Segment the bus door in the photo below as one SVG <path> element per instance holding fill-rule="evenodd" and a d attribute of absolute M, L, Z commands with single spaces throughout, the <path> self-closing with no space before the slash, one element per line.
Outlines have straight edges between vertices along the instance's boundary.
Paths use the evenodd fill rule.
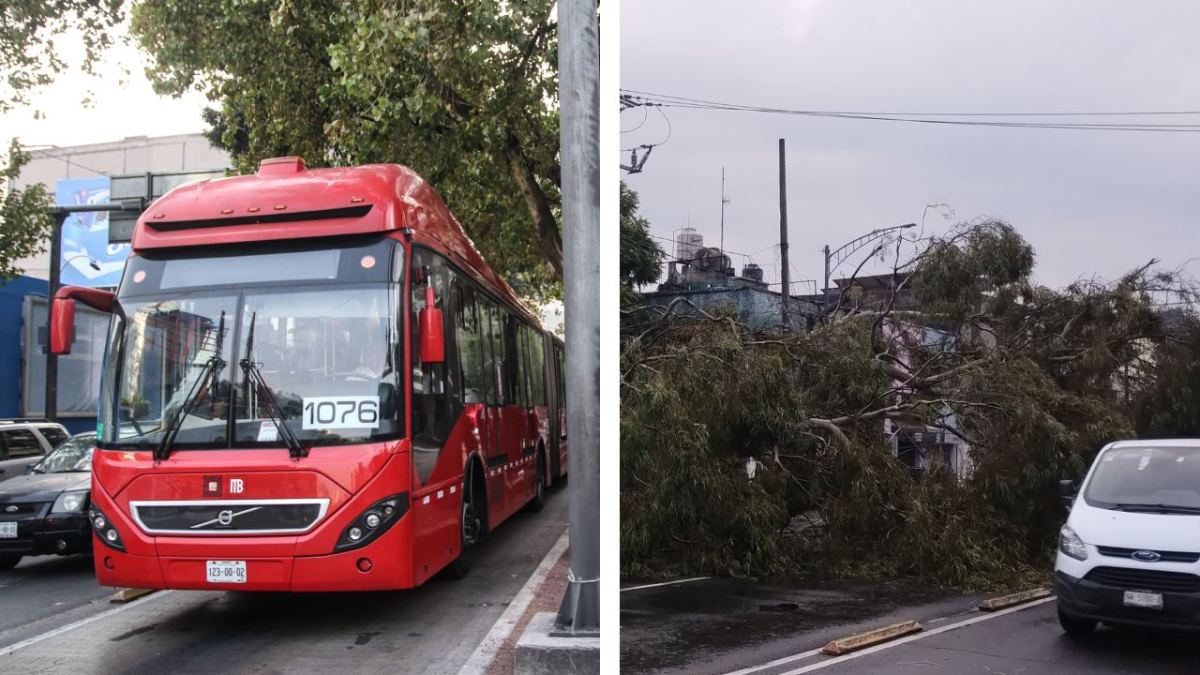
<path fill-rule="evenodd" d="M 484 334 L 483 345 L 485 391 L 483 407 L 480 414 L 481 424 L 480 434 L 487 465 L 488 481 L 489 522 L 495 523 L 504 518 L 509 510 L 506 498 L 508 491 L 509 456 L 503 443 L 502 428 L 503 394 L 503 328 L 501 312 L 494 302 L 480 293 L 477 297 L 479 302 L 481 324 Z"/>

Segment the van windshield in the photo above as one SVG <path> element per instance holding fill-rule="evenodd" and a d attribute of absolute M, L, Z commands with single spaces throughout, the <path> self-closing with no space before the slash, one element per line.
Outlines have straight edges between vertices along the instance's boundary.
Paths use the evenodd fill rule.
<path fill-rule="evenodd" d="M 1187 447 L 1146 447 L 1112 448 L 1101 455 L 1084 494 L 1087 504 L 1101 508 L 1136 511 L 1200 512 L 1200 446 Z"/>

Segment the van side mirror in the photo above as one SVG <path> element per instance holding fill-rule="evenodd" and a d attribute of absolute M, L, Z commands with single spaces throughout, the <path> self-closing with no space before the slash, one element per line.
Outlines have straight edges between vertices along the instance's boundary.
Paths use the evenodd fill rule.
<path fill-rule="evenodd" d="M 1064 507 L 1068 512 L 1072 507 L 1073 503 L 1078 491 L 1075 481 L 1071 480 L 1060 480 L 1058 484 L 1060 499 Z"/>
<path fill-rule="evenodd" d="M 63 355 L 70 354 L 75 335 L 75 301 L 72 299 L 56 297 L 51 303 L 50 330 L 50 353 L 54 355 Z"/>
<path fill-rule="evenodd" d="M 425 286 L 425 307 L 419 311 L 418 326 L 421 362 L 427 364 L 439 364 L 445 362 L 445 346 L 443 314 L 441 309 L 435 307 L 436 298 L 432 286 Z"/>

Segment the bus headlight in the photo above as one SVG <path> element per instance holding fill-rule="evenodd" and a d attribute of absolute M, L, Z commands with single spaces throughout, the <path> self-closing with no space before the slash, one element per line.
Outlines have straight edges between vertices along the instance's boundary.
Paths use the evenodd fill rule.
<path fill-rule="evenodd" d="M 365 546 L 386 531 L 408 511 L 408 493 L 404 492 L 378 501 L 367 508 L 344 529 L 335 547 L 335 553 Z"/>
<path fill-rule="evenodd" d="M 126 551 L 120 536 L 112 522 L 93 503 L 88 510 L 88 518 L 92 528 L 102 543 L 120 551 Z"/>

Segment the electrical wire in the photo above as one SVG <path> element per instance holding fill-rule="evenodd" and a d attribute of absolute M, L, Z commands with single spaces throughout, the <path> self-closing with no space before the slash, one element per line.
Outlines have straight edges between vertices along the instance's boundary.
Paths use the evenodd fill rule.
<path fill-rule="evenodd" d="M 631 129 L 627 130 L 620 130 L 622 134 L 635 132 L 643 126 L 647 120 L 649 115 L 649 106 L 640 106 L 643 110 L 643 117 L 641 121 L 636 126 Z"/>
<path fill-rule="evenodd" d="M 1068 130 L 1164 132 L 1169 133 L 1188 133 L 1200 131 L 1200 124 L 1139 122 L 1135 123 L 1113 122 L 1065 122 L 1009 121 L 976 119 L 986 117 L 1151 116 L 1160 115 L 1200 115 L 1200 111 L 1126 111 L 1106 112 L 1086 111 L 1082 112 L 986 113 L 921 113 L 821 110 L 803 110 L 755 106 L 656 94 L 634 90 L 623 90 L 630 97 L 643 105 L 658 108 L 666 107 L 763 113 L 799 116 L 962 126 L 979 126 Z M 954 116 L 963 117 L 968 116 L 974 119 L 941 119 Z"/>

